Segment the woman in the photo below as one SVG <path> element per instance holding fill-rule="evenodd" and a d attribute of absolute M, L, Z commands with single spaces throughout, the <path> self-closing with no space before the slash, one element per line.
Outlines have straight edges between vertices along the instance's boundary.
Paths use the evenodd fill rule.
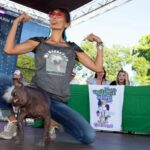
<path fill-rule="evenodd" d="M 128 76 L 128 73 L 125 71 L 121 69 L 119 72 L 118 72 L 116 81 L 113 81 L 109 84 L 112 85 L 129 85 L 130 84 Z"/>
<path fill-rule="evenodd" d="M 87 82 L 89 84 L 102 85 L 108 85 L 111 83 L 107 80 L 106 79 L 106 72 L 103 66 L 103 70 L 101 72 L 97 72 L 95 73 L 95 77 L 94 78 L 90 78 Z"/>
<path fill-rule="evenodd" d="M 69 86 L 70 78 L 73 68 L 75 64 L 75 58 L 81 63 L 90 69 L 96 72 L 102 71 L 103 59 L 102 61 L 103 55 L 101 44 L 101 39 L 97 36 L 91 33 L 86 39 L 92 42 L 97 42 L 97 56 L 95 62 L 81 50 L 75 43 L 67 42 L 63 39 L 64 32 L 70 24 L 70 16 L 68 10 L 61 8 L 52 10 L 49 14 L 50 18 L 51 37 L 47 38 L 33 38 L 17 45 L 14 41 L 18 25 L 22 22 L 26 22 L 30 20 L 30 18 L 25 12 L 14 20 L 14 21 L 6 42 L 5 48 L 5 52 L 9 54 L 16 54 L 14 55 L 22 54 L 33 51 L 35 53 L 35 57 L 36 71 L 32 81 L 32 83 L 46 91 L 49 95 L 51 103 L 51 112 L 52 118 L 62 125 L 66 131 L 82 143 L 87 144 L 94 142 L 95 136 L 95 132 L 86 120 L 78 113 L 66 105 L 69 95 Z"/>

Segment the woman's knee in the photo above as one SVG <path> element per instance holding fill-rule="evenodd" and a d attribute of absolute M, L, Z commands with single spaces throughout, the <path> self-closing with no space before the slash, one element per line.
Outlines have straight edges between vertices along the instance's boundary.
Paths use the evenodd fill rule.
<path fill-rule="evenodd" d="M 96 136 L 96 132 L 93 128 L 92 130 L 87 131 L 84 136 L 81 142 L 84 144 L 92 144 L 95 140 Z"/>

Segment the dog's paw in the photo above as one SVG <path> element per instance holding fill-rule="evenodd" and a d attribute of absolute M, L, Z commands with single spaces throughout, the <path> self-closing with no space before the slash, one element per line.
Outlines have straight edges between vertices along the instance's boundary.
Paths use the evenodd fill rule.
<path fill-rule="evenodd" d="M 42 147 L 46 146 L 45 145 L 45 142 L 44 141 L 40 141 L 35 145 Z"/>
<path fill-rule="evenodd" d="M 14 138 L 15 144 L 22 144 L 23 142 L 23 138 L 22 138 L 18 136 L 17 136 Z"/>
<path fill-rule="evenodd" d="M 15 139 L 15 144 L 22 144 L 22 141 L 19 139 Z"/>

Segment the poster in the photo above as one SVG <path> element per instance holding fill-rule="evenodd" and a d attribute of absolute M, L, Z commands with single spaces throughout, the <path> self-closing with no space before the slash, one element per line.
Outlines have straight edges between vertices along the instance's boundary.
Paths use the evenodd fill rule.
<path fill-rule="evenodd" d="M 122 115 L 122 111 L 124 92 L 124 86 L 116 85 L 118 86 L 98 85 L 89 85 L 89 92 L 90 110 L 90 123 L 94 129 L 98 130 L 115 131 L 121 131 Z"/>

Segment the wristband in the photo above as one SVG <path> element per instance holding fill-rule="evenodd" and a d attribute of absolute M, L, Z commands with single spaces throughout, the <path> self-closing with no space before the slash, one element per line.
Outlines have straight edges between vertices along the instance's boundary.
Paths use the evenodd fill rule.
<path fill-rule="evenodd" d="M 96 48 L 99 50 L 103 50 L 103 48 L 104 46 L 102 41 L 96 44 Z"/>

